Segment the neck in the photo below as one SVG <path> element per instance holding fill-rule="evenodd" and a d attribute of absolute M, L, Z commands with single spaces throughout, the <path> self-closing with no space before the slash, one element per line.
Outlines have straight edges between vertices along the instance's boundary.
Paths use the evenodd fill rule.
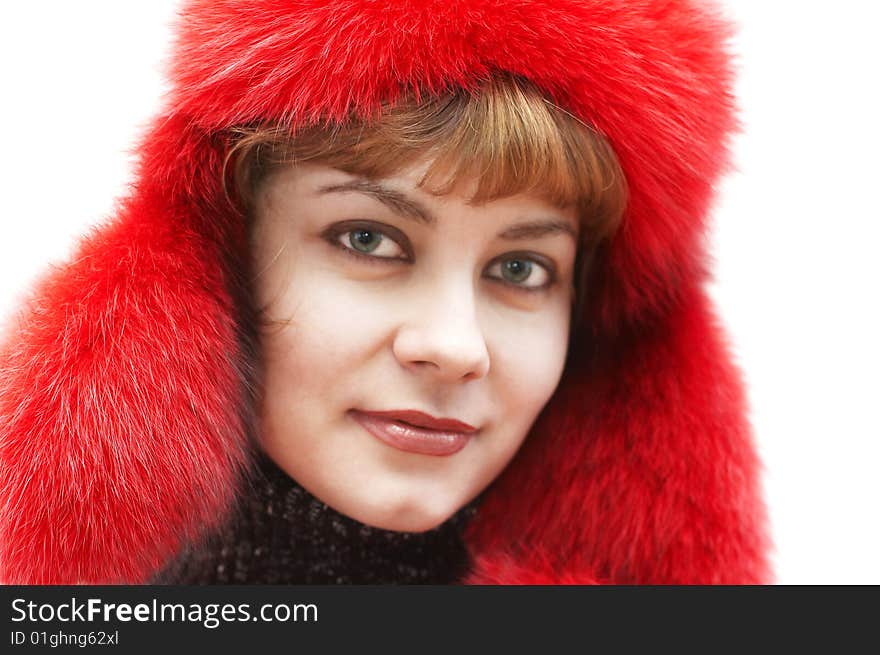
<path fill-rule="evenodd" d="M 160 584 L 452 584 L 466 573 L 469 562 L 462 536 L 463 529 L 476 512 L 477 500 L 473 501 L 436 529 L 420 533 L 398 532 L 368 526 L 338 512 L 313 496 L 261 452 L 256 457 L 255 464 L 234 511 L 221 528 L 188 547 L 153 580 Z"/>

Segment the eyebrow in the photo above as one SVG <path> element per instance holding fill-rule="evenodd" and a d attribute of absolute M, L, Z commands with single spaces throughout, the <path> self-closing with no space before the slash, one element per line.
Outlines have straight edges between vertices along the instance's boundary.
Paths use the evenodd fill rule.
<path fill-rule="evenodd" d="M 363 178 L 357 178 L 346 182 L 324 185 L 318 188 L 318 194 L 353 192 L 358 192 L 372 197 L 384 204 L 395 213 L 403 217 L 411 219 L 426 225 L 436 224 L 437 219 L 423 204 L 401 192 L 383 185 L 375 181 Z M 497 236 L 502 239 L 511 241 L 532 239 L 555 234 L 567 234 L 577 241 L 577 230 L 568 222 L 556 219 L 539 219 L 516 224 L 501 231 Z"/>
<path fill-rule="evenodd" d="M 319 194 L 338 192 L 359 192 L 370 196 L 381 202 L 397 214 L 428 225 L 436 223 L 436 219 L 430 211 L 420 203 L 401 192 L 390 188 L 371 180 L 359 178 L 345 182 L 321 186 L 318 190 Z"/>
<path fill-rule="evenodd" d="M 574 227 L 570 223 L 554 219 L 536 220 L 517 224 L 509 227 L 499 233 L 498 237 L 507 240 L 522 240 L 538 238 L 549 235 L 562 234 L 567 234 L 577 241 L 577 233 Z"/>

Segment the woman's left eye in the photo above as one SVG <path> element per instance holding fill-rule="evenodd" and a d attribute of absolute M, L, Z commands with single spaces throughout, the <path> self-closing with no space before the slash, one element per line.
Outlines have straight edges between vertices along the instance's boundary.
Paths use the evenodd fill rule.
<path fill-rule="evenodd" d="M 406 254 L 399 244 L 378 229 L 364 227 L 350 230 L 340 233 L 337 238 L 337 243 L 345 249 L 353 251 L 357 254 L 383 259 L 399 259 L 404 258 Z"/>
<path fill-rule="evenodd" d="M 490 265 L 486 273 L 488 277 L 499 280 L 507 284 L 531 290 L 540 290 L 548 287 L 552 282 L 552 274 L 548 267 L 534 259 L 523 256 L 516 256 L 498 260 Z"/>

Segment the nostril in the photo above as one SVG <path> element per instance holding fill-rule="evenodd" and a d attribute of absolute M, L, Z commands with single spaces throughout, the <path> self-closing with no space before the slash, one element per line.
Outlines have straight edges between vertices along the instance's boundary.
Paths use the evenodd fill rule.
<path fill-rule="evenodd" d="M 478 334 L 476 329 L 468 334 L 462 334 L 460 330 L 454 331 L 450 325 L 440 325 L 434 321 L 426 321 L 415 325 L 410 325 L 400 328 L 395 335 L 392 347 L 393 355 L 401 365 L 413 372 L 418 372 L 437 376 L 451 382 L 477 379 L 484 376 L 488 368 L 488 351 L 482 334 Z"/>

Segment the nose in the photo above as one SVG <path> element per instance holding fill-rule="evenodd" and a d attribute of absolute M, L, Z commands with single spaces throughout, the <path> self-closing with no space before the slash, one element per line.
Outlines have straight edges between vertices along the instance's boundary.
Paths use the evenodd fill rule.
<path fill-rule="evenodd" d="M 484 333 L 479 324 L 472 289 L 447 289 L 443 292 L 419 295 L 427 301 L 412 303 L 406 313 L 406 318 L 398 328 L 393 341 L 394 356 L 402 366 L 413 371 L 429 375 L 439 381 L 448 382 L 470 381 L 485 377 L 489 372 L 490 358 Z"/>

